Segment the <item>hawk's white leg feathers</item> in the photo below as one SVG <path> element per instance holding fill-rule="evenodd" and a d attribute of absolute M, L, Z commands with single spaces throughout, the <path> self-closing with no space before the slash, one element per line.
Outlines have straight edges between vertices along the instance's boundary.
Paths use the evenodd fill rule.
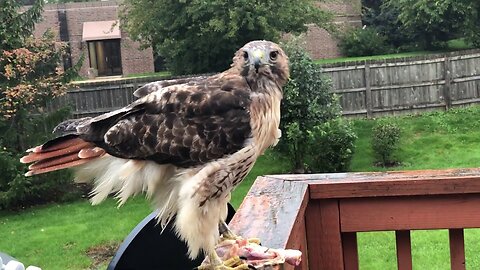
<path fill-rule="evenodd" d="M 170 165 L 161 165 L 148 161 L 135 161 L 117 158 L 106 154 L 101 158 L 77 168 L 76 173 L 77 181 L 85 182 L 89 179 L 94 179 L 95 186 L 91 200 L 93 204 L 97 204 L 106 199 L 109 194 L 115 193 L 121 205 L 130 197 L 144 192 L 152 199 L 155 207 L 159 210 L 158 219 L 163 228 L 167 225 L 176 213 L 175 226 L 176 232 L 182 240 L 188 241 L 190 258 L 196 258 L 201 250 L 207 251 L 215 246 L 219 238 L 218 225 L 221 220 L 225 220 L 228 212 L 227 204 L 230 199 L 230 190 L 226 190 L 220 197 L 208 201 L 200 207 L 201 202 L 206 198 L 198 192 L 199 186 L 206 181 L 213 181 L 212 176 L 225 169 L 224 162 L 213 162 L 202 168 L 180 169 Z"/>
<path fill-rule="evenodd" d="M 75 173 L 77 182 L 85 182 L 94 181 L 95 187 L 91 193 L 93 195 L 91 199 L 92 204 L 98 204 L 108 197 L 109 194 L 115 193 L 120 205 L 126 202 L 129 197 L 145 192 L 146 196 L 152 200 L 154 205 L 159 211 L 159 223 L 164 227 L 174 215 L 177 208 L 176 201 L 178 197 L 179 186 L 176 182 L 176 178 L 184 177 L 183 170 L 179 169 L 172 165 L 160 165 L 150 161 L 131 160 L 118 158 L 109 155 L 105 155 L 94 162 L 90 162 L 76 168 Z"/>

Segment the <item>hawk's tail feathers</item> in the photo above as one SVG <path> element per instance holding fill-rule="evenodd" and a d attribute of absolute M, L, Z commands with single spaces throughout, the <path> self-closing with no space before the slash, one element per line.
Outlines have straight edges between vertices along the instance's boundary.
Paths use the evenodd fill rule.
<path fill-rule="evenodd" d="M 21 158 L 19 162 L 26 163 L 33 163 L 28 167 L 29 171 L 24 175 L 30 176 L 49 172 L 76 166 L 86 163 L 95 158 L 99 157 L 106 152 L 102 149 L 97 147 L 93 144 L 85 141 L 74 135 L 68 135 L 54 139 L 40 146 L 35 147 L 28 150 L 29 154 Z"/>

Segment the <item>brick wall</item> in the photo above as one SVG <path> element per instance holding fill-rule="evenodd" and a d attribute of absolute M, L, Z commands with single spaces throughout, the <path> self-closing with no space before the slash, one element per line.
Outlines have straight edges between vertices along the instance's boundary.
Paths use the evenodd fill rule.
<path fill-rule="evenodd" d="M 361 0 L 327 0 L 318 2 L 319 6 L 324 10 L 329 10 L 335 14 L 334 22 L 338 27 L 339 31 L 348 27 L 361 27 Z M 308 32 L 306 34 L 306 48 L 313 59 L 330 58 L 340 57 L 341 55 L 337 45 L 338 41 L 335 37 L 324 29 L 314 26 L 309 26 Z"/>
<path fill-rule="evenodd" d="M 46 29 L 51 28 L 57 35 L 57 40 L 59 37 L 60 25 L 58 19 L 58 12 L 66 12 L 66 17 L 72 61 L 76 64 L 84 53 L 85 59 L 80 70 L 80 76 L 87 76 L 87 71 L 89 67 L 88 51 L 86 42 L 82 42 L 83 22 L 117 20 L 118 4 L 116 1 L 102 1 L 100 2 L 87 2 L 60 4 L 49 4 L 45 6 L 43 16 L 44 20 L 36 25 L 35 35 L 41 35 Z M 135 73 L 150 72 L 154 72 L 153 61 L 153 54 L 151 48 L 141 50 L 138 43 L 131 40 L 126 33 L 122 30 L 121 45 L 122 67 L 124 75 Z"/>

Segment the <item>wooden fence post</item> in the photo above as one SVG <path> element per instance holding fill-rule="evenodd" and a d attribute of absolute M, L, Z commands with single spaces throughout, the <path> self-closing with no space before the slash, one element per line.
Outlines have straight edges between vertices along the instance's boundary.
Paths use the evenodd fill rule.
<path fill-rule="evenodd" d="M 372 98 L 371 91 L 370 72 L 370 65 L 366 60 L 365 65 L 364 71 L 365 87 L 365 103 L 367 114 L 367 118 L 371 118 L 373 116 L 372 113 Z"/>
<path fill-rule="evenodd" d="M 452 105 L 451 96 L 451 62 L 450 58 L 446 55 L 445 57 L 444 66 L 444 74 L 445 84 L 443 89 L 443 93 L 445 104 L 446 110 L 450 109 Z"/>

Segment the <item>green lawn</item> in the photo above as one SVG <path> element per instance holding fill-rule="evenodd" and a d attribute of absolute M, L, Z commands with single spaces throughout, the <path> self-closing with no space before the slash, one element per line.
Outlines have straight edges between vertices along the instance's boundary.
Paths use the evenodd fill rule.
<path fill-rule="evenodd" d="M 171 73 L 168 71 L 161 71 L 159 72 L 153 72 L 141 73 L 131 74 L 123 76 L 125 78 L 136 78 L 153 77 L 157 77 L 161 78 L 163 77 L 167 77 L 171 76 Z"/>
<path fill-rule="evenodd" d="M 458 39 L 454 39 L 447 42 L 447 48 L 437 51 L 422 51 L 406 52 L 390 54 L 378 55 L 369 56 L 351 57 L 345 57 L 326 59 L 321 59 L 315 60 L 315 63 L 322 64 L 327 64 L 343 62 L 348 62 L 370 60 L 379 60 L 397 58 L 411 57 L 416 56 L 432 54 L 437 54 L 452 51 L 471 49 L 475 48 L 466 42 L 462 37 Z"/>
<path fill-rule="evenodd" d="M 448 112 L 438 112 L 428 113 L 418 116 L 391 117 L 390 121 L 397 123 L 402 129 L 402 137 L 400 149 L 395 155 L 402 165 L 388 170 L 406 170 L 478 167 L 480 163 L 480 105 L 461 109 L 455 109 Z M 412 231 L 412 252 L 414 269 L 450 269 L 449 254 L 448 233 L 445 229 L 438 231 Z M 374 232 L 370 233 L 360 233 L 358 241 L 360 265 L 360 269 L 396 269 L 395 237 L 393 232 Z M 359 138 L 357 142 L 357 149 L 351 164 L 351 171 L 382 171 L 387 169 L 373 166 L 374 161 L 370 142 L 371 130 L 376 120 L 355 120 L 354 124 Z M 466 261 L 467 269 L 480 269 L 480 249 L 478 245 L 480 238 L 480 231 L 476 229 L 465 230 Z"/>
<path fill-rule="evenodd" d="M 396 123 L 402 128 L 402 137 L 399 150 L 395 155 L 402 165 L 395 168 L 389 168 L 389 170 L 407 170 L 476 167 L 480 166 L 480 105 L 466 108 L 454 109 L 448 112 L 434 112 L 416 116 L 390 117 L 391 121 Z M 370 144 L 371 130 L 376 120 L 355 120 L 354 125 L 358 136 L 356 153 L 353 158 L 350 171 L 379 171 L 386 169 L 373 166 L 374 160 Z"/>
<path fill-rule="evenodd" d="M 152 211 L 145 199 L 137 198 L 129 201 L 124 207 L 117 208 L 114 200 L 110 199 L 101 205 L 92 207 L 85 201 L 59 205 L 54 204 L 32 208 L 18 213 L 0 212 L 0 251 L 9 253 L 27 264 L 39 265 L 45 269 L 97 269 L 86 253 L 89 247 L 107 244 L 118 244 L 138 222 Z M 391 169 L 399 170 L 477 167 L 480 162 L 480 106 L 442 112 L 429 113 L 419 116 L 408 116 L 389 118 L 401 126 L 403 133 L 400 150 L 395 154 L 402 163 L 401 167 Z M 416 231 L 412 233 L 414 269 L 449 269 L 448 233 L 443 231 Z M 361 269 L 396 269 L 395 242 L 393 232 L 359 233 L 359 256 Z M 374 162 L 370 144 L 371 129 L 376 120 L 354 120 L 354 125 L 358 135 L 357 148 L 351 166 L 351 171 L 380 171 L 385 169 L 372 166 Z M 289 166 L 286 160 L 271 152 L 267 152 L 265 156 L 261 157 L 249 176 L 233 194 L 232 203 L 237 207 L 253 182 L 257 175 L 289 172 Z M 480 269 L 480 231 L 467 229 L 465 235 L 466 243 L 467 265 L 468 269 Z"/>
<path fill-rule="evenodd" d="M 161 79 L 171 76 L 171 72 L 167 71 L 162 71 L 158 72 L 152 72 L 138 73 L 125 75 L 120 77 L 119 75 L 118 79 L 131 78 L 143 78 L 147 77 Z M 115 76 L 111 77 L 98 77 L 92 80 L 85 77 L 79 76 L 78 76 L 73 79 L 73 81 L 77 83 L 86 81 L 105 80 L 115 80 Z"/>
<path fill-rule="evenodd" d="M 91 269 L 92 261 L 86 254 L 88 247 L 111 243 L 120 243 L 136 224 L 144 218 L 150 212 L 150 208 L 144 199 L 135 199 L 118 209 L 115 202 L 110 199 L 99 206 L 91 206 L 86 200 L 62 205 L 52 204 L 45 206 L 36 207 L 17 213 L 0 213 L 0 250 L 15 257 L 27 265 L 35 265 L 45 269 Z"/>
<path fill-rule="evenodd" d="M 86 253 L 89 247 L 110 244 L 118 245 L 139 222 L 152 211 L 150 205 L 141 197 L 129 200 L 123 207 L 117 208 L 116 203 L 112 198 L 97 206 L 91 206 L 88 201 L 82 201 L 66 204 L 53 204 L 36 207 L 20 212 L 0 212 L 0 251 L 5 252 L 15 257 L 27 265 L 35 265 L 47 270 L 54 269 L 67 269 L 71 270 L 80 269 L 94 269 L 92 259 L 88 257 Z M 259 159 L 257 164 L 250 174 L 235 191 L 232 197 L 232 202 L 235 207 L 239 206 L 257 175 L 273 174 L 279 172 L 285 173 L 289 171 L 288 162 L 271 152 L 267 152 L 264 156 Z M 103 269 L 107 266 L 103 264 Z"/>
<path fill-rule="evenodd" d="M 415 52 L 410 52 L 400 53 L 390 54 L 378 55 L 368 56 L 350 57 L 328 58 L 315 60 L 314 62 L 318 64 L 327 64 L 345 62 L 361 61 L 368 60 L 379 60 L 396 58 L 400 58 L 417 56 L 431 54 L 439 53 L 440 52 L 424 51 L 417 51 Z"/>

